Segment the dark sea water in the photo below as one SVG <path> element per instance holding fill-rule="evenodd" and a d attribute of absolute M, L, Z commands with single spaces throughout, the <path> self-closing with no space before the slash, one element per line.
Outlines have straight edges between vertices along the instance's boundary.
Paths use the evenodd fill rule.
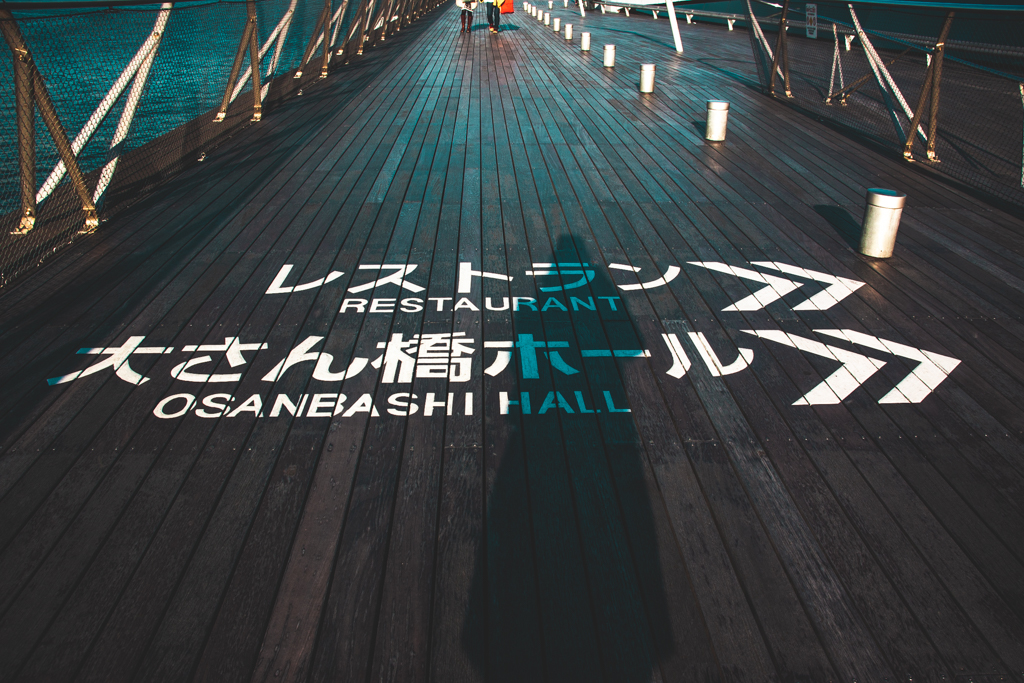
<path fill-rule="evenodd" d="M 151 32 L 157 19 L 159 5 L 134 8 L 33 11 L 14 12 L 21 30 L 47 85 L 56 109 L 70 140 L 74 138 Z M 171 13 L 143 95 L 123 151 L 140 146 L 219 105 L 245 23 L 245 3 L 179 3 Z M 0 62 L 0 215 L 15 210 L 20 204 L 18 189 L 17 140 L 12 63 L 9 50 L 3 49 Z M 323 7 L 321 0 L 298 0 L 275 74 L 282 74 L 296 67 Z M 79 156 L 84 173 L 105 165 L 109 152 L 109 145 L 121 115 L 130 85 Z M 37 187 L 42 184 L 59 159 L 43 121 L 36 115 Z M 261 47 L 285 13 L 291 0 L 261 0 L 257 3 Z M 260 62 L 265 76 L 277 42 Z M 251 95 L 241 94 L 233 106 L 251 106 Z"/>

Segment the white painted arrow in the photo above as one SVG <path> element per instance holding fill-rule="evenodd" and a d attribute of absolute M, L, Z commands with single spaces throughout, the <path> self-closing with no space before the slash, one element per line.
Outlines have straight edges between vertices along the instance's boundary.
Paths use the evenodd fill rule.
<path fill-rule="evenodd" d="M 794 310 L 826 310 L 851 294 L 866 283 L 821 272 L 802 268 L 781 262 L 759 261 L 751 263 L 759 267 L 775 269 L 790 275 L 794 275 L 828 284 L 825 289 L 809 298 L 809 299 L 794 306 Z"/>
<path fill-rule="evenodd" d="M 933 391 L 960 363 L 958 359 L 912 347 L 851 330 L 843 329 L 815 329 L 816 333 L 846 340 L 858 345 L 864 346 L 905 358 L 920 362 L 910 374 L 898 383 L 896 387 L 879 400 L 879 404 L 919 403 Z"/>
<path fill-rule="evenodd" d="M 750 270 L 718 262 L 687 262 L 691 264 L 711 270 L 762 283 L 768 285 L 749 296 L 722 310 L 724 311 L 750 311 L 759 310 L 790 293 L 805 284 Z"/>
<path fill-rule="evenodd" d="M 841 362 L 842 366 L 796 401 L 792 405 L 831 405 L 838 404 L 886 364 L 885 362 L 860 354 L 787 333 L 780 330 L 740 330 L 744 332 L 810 353 Z"/>
<path fill-rule="evenodd" d="M 332 271 L 325 277 L 300 285 L 285 287 L 284 283 L 293 268 L 292 264 L 287 264 L 282 267 L 266 292 L 268 294 L 288 293 L 304 291 L 316 288 L 333 281 L 345 274 L 339 271 Z"/>

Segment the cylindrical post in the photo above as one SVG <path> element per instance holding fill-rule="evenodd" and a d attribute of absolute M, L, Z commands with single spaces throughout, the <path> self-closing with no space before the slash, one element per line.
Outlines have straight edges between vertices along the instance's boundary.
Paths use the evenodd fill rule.
<path fill-rule="evenodd" d="M 553 0 L 548 0 L 548 4 L 549 10 L 552 9 L 553 9 Z"/>
<path fill-rule="evenodd" d="M 860 253 L 877 258 L 887 258 L 892 255 L 902 211 L 906 198 L 905 194 L 893 190 L 873 188 L 867 191 L 866 206 L 859 249 Z"/>
<path fill-rule="evenodd" d="M 655 76 L 655 64 L 641 64 L 640 83 L 640 93 L 653 93 Z"/>
<path fill-rule="evenodd" d="M 614 67 L 615 61 L 615 45 L 604 45 L 604 51 L 603 66 L 609 68 Z"/>
<path fill-rule="evenodd" d="M 544 15 L 544 25 L 546 26 L 550 25 L 551 21 L 550 12 L 545 12 Z"/>
<path fill-rule="evenodd" d="M 560 18 L 556 17 L 553 21 L 553 31 L 557 33 L 558 32 L 560 31 Z"/>
<path fill-rule="evenodd" d="M 706 129 L 705 138 L 710 141 L 724 141 L 726 136 L 729 108 L 729 102 L 723 101 L 707 101 L 707 108 Z"/>
<path fill-rule="evenodd" d="M 572 28 L 573 28 L 572 24 L 566 24 L 564 28 L 564 34 L 566 40 L 572 40 Z"/>
<path fill-rule="evenodd" d="M 581 51 L 590 51 L 590 42 L 591 34 L 588 32 L 583 32 L 581 35 Z"/>

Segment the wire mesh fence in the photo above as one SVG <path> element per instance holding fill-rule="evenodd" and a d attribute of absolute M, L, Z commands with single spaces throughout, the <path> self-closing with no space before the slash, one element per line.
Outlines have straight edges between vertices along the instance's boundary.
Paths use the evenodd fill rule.
<path fill-rule="evenodd" d="M 210 150 L 241 127 L 261 119 L 262 111 L 296 94 L 311 79 L 321 78 L 330 60 L 343 61 L 438 3 L 427 0 L 217 0 L 98 8 L 85 3 L 52 9 L 0 10 L 0 24 L 11 58 L 0 59 L 0 260 L 0 288 L 79 236 L 96 230 L 99 221 L 133 202 L 164 180 L 203 158 Z M 251 64 L 258 64 L 260 98 L 255 98 Z"/>
<path fill-rule="evenodd" d="M 783 99 L 788 99 L 801 108 L 867 136 L 918 163 L 933 167 L 996 198 L 1024 208 L 1024 12 L 1002 9 L 927 8 L 855 3 L 780 4 L 748 1 L 751 43 L 762 87 Z M 778 24 L 784 10 L 789 29 L 783 41 L 779 41 Z"/>

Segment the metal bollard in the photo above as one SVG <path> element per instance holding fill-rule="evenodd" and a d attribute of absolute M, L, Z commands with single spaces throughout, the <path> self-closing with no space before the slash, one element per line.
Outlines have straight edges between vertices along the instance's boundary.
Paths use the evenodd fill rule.
<path fill-rule="evenodd" d="M 615 61 L 615 45 L 604 45 L 604 51 L 603 66 L 609 68 L 614 67 Z"/>
<path fill-rule="evenodd" d="M 549 0 L 548 3 L 549 10 L 552 9 L 553 9 L 553 0 Z"/>
<path fill-rule="evenodd" d="M 560 31 L 560 18 L 556 17 L 553 21 L 553 31 L 557 33 L 558 32 Z"/>
<path fill-rule="evenodd" d="M 710 141 L 724 141 L 726 136 L 729 108 L 729 102 L 723 101 L 708 101 L 705 138 Z"/>
<path fill-rule="evenodd" d="M 550 12 L 545 12 L 544 15 L 544 24 L 545 26 L 549 26 L 551 22 Z"/>
<path fill-rule="evenodd" d="M 581 34 L 581 51 L 590 51 L 590 41 L 591 35 L 588 31 Z"/>
<path fill-rule="evenodd" d="M 642 64 L 640 76 L 640 93 L 653 93 L 655 74 L 655 64 Z"/>
<path fill-rule="evenodd" d="M 572 40 L 572 28 L 573 28 L 572 24 L 566 24 L 564 28 L 564 34 L 566 40 Z"/>
<path fill-rule="evenodd" d="M 907 195 L 893 190 L 873 188 L 867 191 L 865 212 L 859 249 L 860 253 L 877 258 L 887 258 L 892 256 L 902 211 Z"/>

